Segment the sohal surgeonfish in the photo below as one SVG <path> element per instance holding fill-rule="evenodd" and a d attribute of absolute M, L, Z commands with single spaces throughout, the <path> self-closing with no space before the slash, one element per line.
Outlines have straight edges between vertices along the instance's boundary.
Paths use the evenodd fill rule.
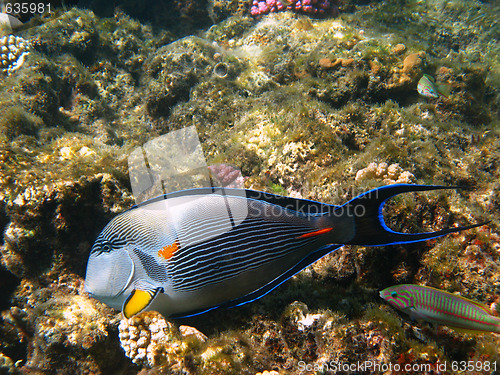
<path fill-rule="evenodd" d="M 460 332 L 473 333 L 478 333 L 491 332 L 500 333 L 500 318 L 491 314 L 490 308 L 478 302 L 441 290 L 430 287 L 411 284 L 402 284 L 383 289 L 379 295 L 391 305 L 409 315 L 412 319 L 425 321 L 439 325 L 445 325 Z"/>
<path fill-rule="evenodd" d="M 244 304 L 261 297 L 318 259 L 346 244 L 372 246 L 418 242 L 482 225 L 478 224 L 425 233 L 406 234 L 393 231 L 386 226 L 381 212 L 386 199 L 401 193 L 442 189 L 448 187 L 399 184 L 386 186 L 369 191 L 340 206 L 241 189 L 198 188 L 170 193 L 148 201 L 117 216 L 104 228 L 93 245 L 88 262 L 85 283 L 85 290 L 99 300 L 116 309 L 122 309 L 126 318 L 145 310 L 155 310 L 167 316 L 190 316 L 223 306 L 228 307 Z"/>

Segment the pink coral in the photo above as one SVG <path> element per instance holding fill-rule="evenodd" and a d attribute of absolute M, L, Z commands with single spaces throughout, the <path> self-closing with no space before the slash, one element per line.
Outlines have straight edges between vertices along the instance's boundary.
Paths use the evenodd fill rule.
<path fill-rule="evenodd" d="M 265 14 L 285 10 L 291 10 L 308 14 L 315 15 L 337 14 L 338 10 L 336 6 L 331 4 L 329 0 L 292 0 L 286 2 L 287 6 L 286 6 L 279 0 L 253 0 L 252 6 L 250 12 L 252 16 L 256 17 Z"/>
<path fill-rule="evenodd" d="M 226 164 L 217 164 L 208 166 L 211 173 L 211 178 L 218 180 L 212 182 L 219 182 L 221 187 L 238 188 L 242 188 L 245 179 L 242 175 L 240 170 L 230 165 Z"/>

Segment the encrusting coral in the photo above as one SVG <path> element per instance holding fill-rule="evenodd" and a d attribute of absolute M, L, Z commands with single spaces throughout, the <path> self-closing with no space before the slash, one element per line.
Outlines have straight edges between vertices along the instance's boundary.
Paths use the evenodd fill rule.
<path fill-rule="evenodd" d="M 376 163 L 371 163 L 365 168 L 356 172 L 355 181 L 358 182 L 365 180 L 374 179 L 381 179 L 384 184 L 407 183 L 411 183 L 415 181 L 415 176 L 411 173 L 402 169 L 399 165 L 395 163 L 390 165 L 384 162 L 378 164 Z"/>

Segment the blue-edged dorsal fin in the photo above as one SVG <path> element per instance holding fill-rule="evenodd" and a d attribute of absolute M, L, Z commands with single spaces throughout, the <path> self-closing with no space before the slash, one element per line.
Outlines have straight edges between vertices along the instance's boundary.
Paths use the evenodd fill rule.
<path fill-rule="evenodd" d="M 212 194 L 223 196 L 245 197 L 248 199 L 258 200 L 292 210 L 309 214 L 315 213 L 320 214 L 332 213 L 338 206 L 323 203 L 310 200 L 289 197 L 248 189 L 226 188 L 216 188 L 193 188 L 169 193 L 150 199 L 132 207 L 132 208 L 143 207 L 162 200 L 174 198 L 192 196 L 194 199 L 196 196 Z"/>
<path fill-rule="evenodd" d="M 386 225 L 383 218 L 383 206 L 388 199 L 399 194 L 410 192 L 438 190 L 445 189 L 456 189 L 460 187 L 451 187 L 436 185 L 426 185 L 394 184 L 371 190 L 355 198 L 343 205 L 337 208 L 339 214 L 344 213 L 352 215 L 355 225 L 355 232 L 354 236 L 347 244 L 357 245 L 378 246 L 417 242 L 438 237 L 487 224 L 487 222 L 480 223 L 467 226 L 448 228 L 442 230 L 431 232 L 410 234 L 395 232 Z"/>

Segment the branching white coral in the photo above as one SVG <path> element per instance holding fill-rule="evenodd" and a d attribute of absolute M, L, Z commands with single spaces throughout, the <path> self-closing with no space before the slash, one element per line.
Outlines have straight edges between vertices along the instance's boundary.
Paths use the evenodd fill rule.
<path fill-rule="evenodd" d="M 134 363 L 145 366 L 152 367 L 160 365 L 176 366 L 178 367 L 182 365 L 183 355 L 189 347 L 189 344 L 195 341 L 203 342 L 207 339 L 202 333 L 192 327 L 183 326 L 179 329 L 168 321 L 160 314 L 154 311 L 150 311 L 135 316 L 129 319 L 122 319 L 119 325 L 119 336 L 122 347 L 127 355 Z"/>
<path fill-rule="evenodd" d="M 25 58 L 29 52 L 29 44 L 26 40 L 22 38 L 17 36 L 10 35 L 0 38 L 0 69 L 5 73 L 9 74 L 17 70 L 23 65 Z"/>

